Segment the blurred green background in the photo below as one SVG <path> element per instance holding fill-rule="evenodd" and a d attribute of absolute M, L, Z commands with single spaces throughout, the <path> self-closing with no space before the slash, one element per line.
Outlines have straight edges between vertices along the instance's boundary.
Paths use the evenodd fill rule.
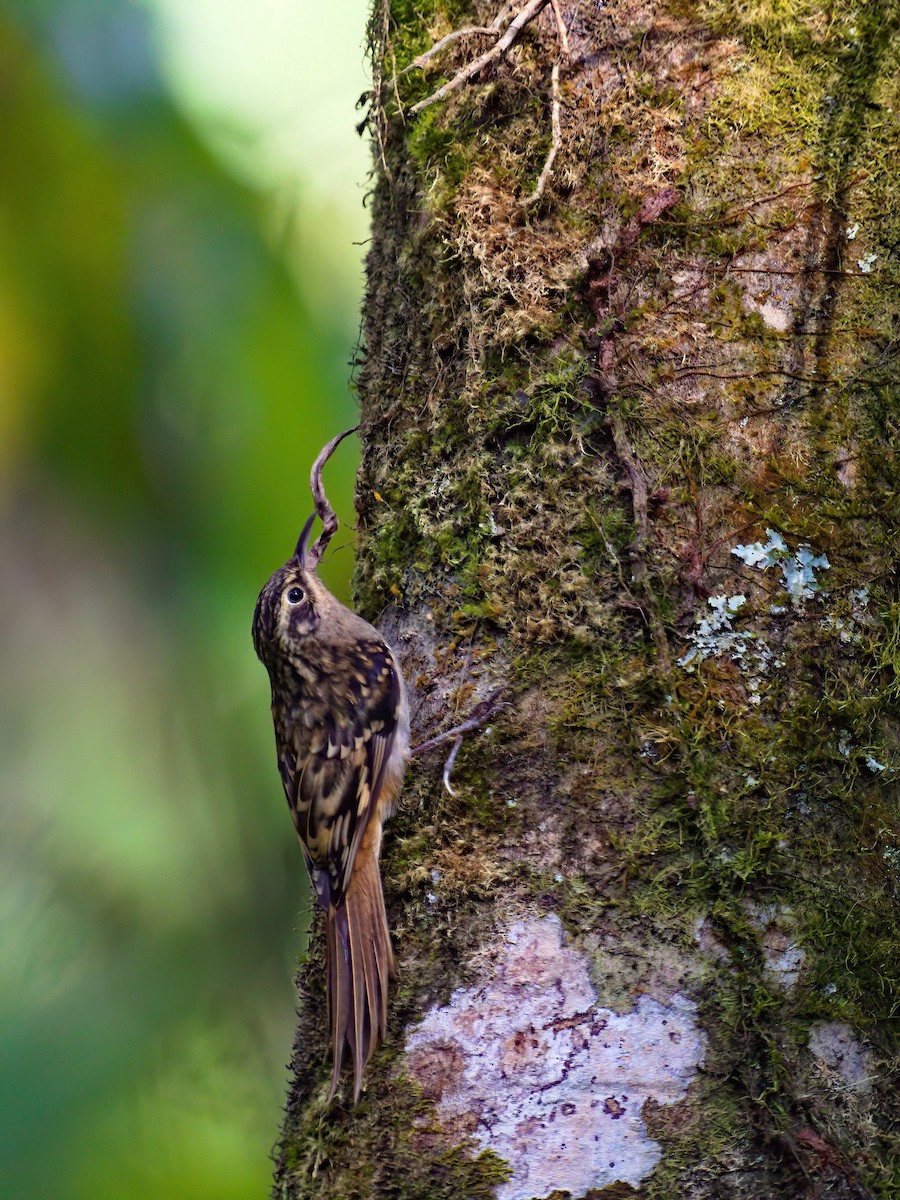
<path fill-rule="evenodd" d="M 368 149 L 355 133 L 355 103 L 365 86 L 363 0 L 0 0 L 0 625 L 2 640 L 0 679 L 0 1195 L 6 1199 L 250 1200 L 267 1194 L 294 1024 L 293 966 L 302 947 L 309 902 L 301 855 L 294 841 L 275 767 L 265 673 L 253 655 L 248 629 L 258 589 L 290 553 L 311 506 L 307 483 L 310 462 L 326 439 L 354 421 L 350 362 L 356 347 Z M 326 478 L 338 511 L 351 521 L 355 444 L 342 445 Z M 327 583 L 345 595 L 353 558 L 346 528 L 322 569 Z"/>

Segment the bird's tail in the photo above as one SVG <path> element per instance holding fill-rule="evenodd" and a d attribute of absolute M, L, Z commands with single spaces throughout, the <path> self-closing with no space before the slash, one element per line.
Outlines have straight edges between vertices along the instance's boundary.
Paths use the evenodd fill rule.
<path fill-rule="evenodd" d="M 329 1093 L 329 1101 L 337 1091 L 345 1044 L 349 1044 L 354 1076 L 354 1102 L 359 1099 L 364 1068 L 386 1032 L 388 983 L 394 967 L 377 857 L 364 845 L 357 856 L 349 888 L 342 902 L 336 907 L 329 906 L 326 915 L 327 992 L 333 1055 L 333 1069 Z"/>

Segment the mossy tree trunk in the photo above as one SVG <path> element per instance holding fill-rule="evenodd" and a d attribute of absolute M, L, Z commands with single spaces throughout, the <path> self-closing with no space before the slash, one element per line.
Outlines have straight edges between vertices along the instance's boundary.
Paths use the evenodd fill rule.
<path fill-rule="evenodd" d="M 356 1109 L 344 1095 L 328 1108 L 321 937 L 303 969 L 295 1073 L 278 1160 L 277 1194 L 284 1197 L 517 1198 L 573 1195 L 675 1198 L 891 1197 L 900 1194 L 896 1051 L 897 953 L 900 602 L 896 574 L 900 200 L 900 16 L 896 2 L 834 6 L 803 0 L 560 1 L 571 53 L 565 58 L 550 5 L 503 58 L 418 116 L 407 110 L 491 44 L 485 36 L 462 37 L 424 70 L 389 79 L 450 30 L 493 20 L 488 2 L 383 0 L 373 14 L 375 186 L 360 395 L 366 428 L 359 491 L 358 606 L 392 638 L 408 672 L 418 737 L 460 716 L 493 685 L 507 684 L 513 704 L 459 754 L 452 797 L 441 788 L 439 761 L 414 763 L 383 850 L 386 891 L 398 962 L 389 1033 Z M 552 64 L 560 63 L 559 149 L 542 198 L 528 204 L 551 147 Z"/>

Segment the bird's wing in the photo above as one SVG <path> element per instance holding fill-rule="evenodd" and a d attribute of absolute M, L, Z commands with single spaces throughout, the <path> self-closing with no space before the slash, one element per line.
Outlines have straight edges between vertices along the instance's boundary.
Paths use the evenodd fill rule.
<path fill-rule="evenodd" d="M 313 730 L 304 760 L 296 764 L 288 797 L 319 900 L 324 906 L 340 904 L 349 884 L 359 843 L 378 801 L 397 728 L 401 704 L 401 686 L 391 652 L 385 644 L 375 640 L 357 643 L 352 648 L 352 657 L 336 674 L 346 691 L 327 705 L 327 714 L 321 726 Z"/>

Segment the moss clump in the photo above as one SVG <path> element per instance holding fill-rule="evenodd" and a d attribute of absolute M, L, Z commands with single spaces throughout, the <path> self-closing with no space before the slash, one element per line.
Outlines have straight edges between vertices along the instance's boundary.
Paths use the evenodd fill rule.
<path fill-rule="evenodd" d="M 361 1200 L 374 1195 L 388 1195 L 399 1200 L 457 1200 L 462 1196 L 476 1200 L 493 1200 L 497 1187 L 509 1178 L 509 1168 L 491 1151 L 478 1152 L 475 1143 L 452 1145 L 433 1120 L 433 1109 L 413 1080 L 395 1080 L 389 1089 L 380 1089 L 377 1102 L 364 1095 L 353 1112 L 334 1105 L 311 1104 L 301 1125 L 291 1131 L 290 1145 L 280 1165 L 274 1196 L 287 1199 L 338 1196 L 347 1200 Z"/>

